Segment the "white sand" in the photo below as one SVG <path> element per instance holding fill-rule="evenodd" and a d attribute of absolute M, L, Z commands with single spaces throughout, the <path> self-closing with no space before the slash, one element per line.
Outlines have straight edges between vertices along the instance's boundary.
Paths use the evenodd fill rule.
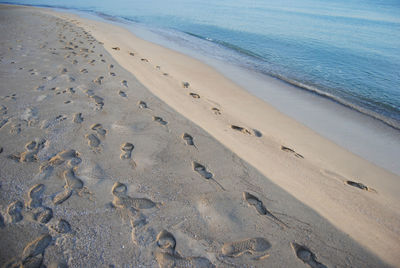
<path fill-rule="evenodd" d="M 330 266 L 372 267 L 398 264 L 400 260 L 399 211 L 399 177 L 384 170 L 352 154 L 320 136 L 249 94 L 211 68 L 196 60 L 137 38 L 126 30 L 115 26 L 42 9 L 2 7 L 1 12 L 1 103 L 5 108 L 1 120 L 7 121 L 0 129 L 2 151 L 0 161 L 2 178 L 0 208 L 5 223 L 0 232 L 3 241 L 0 262 L 8 262 L 14 257 L 17 261 L 28 262 L 38 259 L 45 264 L 66 263 L 72 267 L 103 265 L 156 266 L 186 265 L 199 266 L 217 266 L 242 265 L 291 267 L 305 264 L 316 268 L 318 263 Z M 42 205 L 35 207 L 30 204 L 29 189 L 38 183 L 43 184 Z M 54 214 L 49 222 L 40 224 L 33 214 L 47 206 Z M 51 234 L 51 239 L 44 237 L 36 255 L 27 253 L 34 246 L 25 246 L 40 234 Z M 52 226 L 60 219 L 66 219 L 71 227 L 69 232 L 61 232 Z M 369 190 L 364 190 L 345 184 L 349 180 L 363 183 Z M 183 133 L 189 133 L 196 146 L 187 145 L 190 138 L 182 139 Z M 145 101 L 149 108 L 139 108 L 139 101 Z M 120 186 L 111 191 L 118 181 L 128 187 Z M 186 89 L 181 82 L 189 82 Z M 74 149 L 67 154 L 59 152 Z"/>

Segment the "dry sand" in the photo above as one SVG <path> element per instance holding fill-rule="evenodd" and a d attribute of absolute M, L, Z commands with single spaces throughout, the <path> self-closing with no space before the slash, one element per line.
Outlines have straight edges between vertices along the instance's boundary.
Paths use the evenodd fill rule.
<path fill-rule="evenodd" d="M 66 266 L 71 267 L 244 267 L 375 267 L 396 266 L 400 262 L 399 205 L 399 177 L 383 170 L 341 148 L 280 113 L 244 91 L 206 65 L 180 54 L 141 40 L 119 27 L 42 9 L 6 6 L 0 6 L 0 80 L 0 183 L 0 263 L 10 267 Z"/>

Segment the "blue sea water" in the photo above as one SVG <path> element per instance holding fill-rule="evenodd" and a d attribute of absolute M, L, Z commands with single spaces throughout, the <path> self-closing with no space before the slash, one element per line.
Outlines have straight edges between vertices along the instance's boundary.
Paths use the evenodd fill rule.
<path fill-rule="evenodd" d="M 225 60 L 252 70 L 273 76 L 305 89 L 327 97 L 377 118 L 400 130 L 400 0 L 283 0 L 279 1 L 265 0 L 171 0 L 167 1 L 155 0 L 142 1 L 134 0 L 95 1 L 85 0 L 15 0 L 8 3 L 64 8 L 96 13 L 104 18 L 131 21 L 159 29 L 165 33 L 169 30 L 210 42 L 229 51 L 226 55 Z"/>

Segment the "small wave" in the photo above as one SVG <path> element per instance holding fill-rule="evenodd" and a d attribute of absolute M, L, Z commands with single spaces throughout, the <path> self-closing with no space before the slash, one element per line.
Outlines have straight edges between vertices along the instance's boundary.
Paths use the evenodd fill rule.
<path fill-rule="evenodd" d="M 309 85 L 293 80 L 287 78 L 279 75 L 272 75 L 276 78 L 289 84 L 301 89 L 312 93 L 328 99 L 344 106 L 351 109 L 373 118 L 380 121 L 393 128 L 400 131 L 400 122 L 390 118 L 388 118 L 376 112 L 362 107 L 353 103 L 347 101 L 339 97 Z"/>

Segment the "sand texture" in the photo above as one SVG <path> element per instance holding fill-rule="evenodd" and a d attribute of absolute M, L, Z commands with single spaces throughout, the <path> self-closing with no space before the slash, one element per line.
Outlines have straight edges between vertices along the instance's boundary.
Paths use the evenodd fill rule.
<path fill-rule="evenodd" d="M 317 152 L 298 149 L 277 139 L 274 131 L 255 127 L 229 113 L 230 107 L 214 103 L 205 92 L 197 91 L 194 82 L 174 76 L 174 68 L 165 72 L 162 64 L 153 64 L 153 60 L 116 42 L 114 38 L 95 38 L 89 25 L 66 15 L 53 16 L 51 12 L 38 9 L 2 5 L 0 11 L 0 266 L 9 267 L 354 267 L 390 267 L 399 263 L 399 213 L 397 200 L 387 191 L 369 183 L 372 179 L 360 184 L 356 177 L 348 177 L 326 167 L 335 160 L 316 159 Z M 258 154 L 242 157 L 232 148 L 235 143 L 238 149 L 258 145 L 264 151 L 263 166 L 274 166 L 268 177 L 253 159 Z M 168 94 L 173 85 L 178 93 L 169 95 L 182 105 L 166 102 L 162 94 L 150 89 L 151 85 Z M 358 160 L 354 164 L 367 167 L 372 174 L 392 176 L 372 165 Z M 191 103 L 194 118 L 185 119 L 183 110 Z M 130 68 L 121 66 L 121 59 L 133 62 Z M 348 160 L 357 158 L 346 152 L 341 154 Z M 295 187 L 300 187 L 301 195 L 294 193 Z M 212 135 L 221 124 L 220 134 Z M 212 126 L 208 129 L 202 122 L 207 122 Z"/>

